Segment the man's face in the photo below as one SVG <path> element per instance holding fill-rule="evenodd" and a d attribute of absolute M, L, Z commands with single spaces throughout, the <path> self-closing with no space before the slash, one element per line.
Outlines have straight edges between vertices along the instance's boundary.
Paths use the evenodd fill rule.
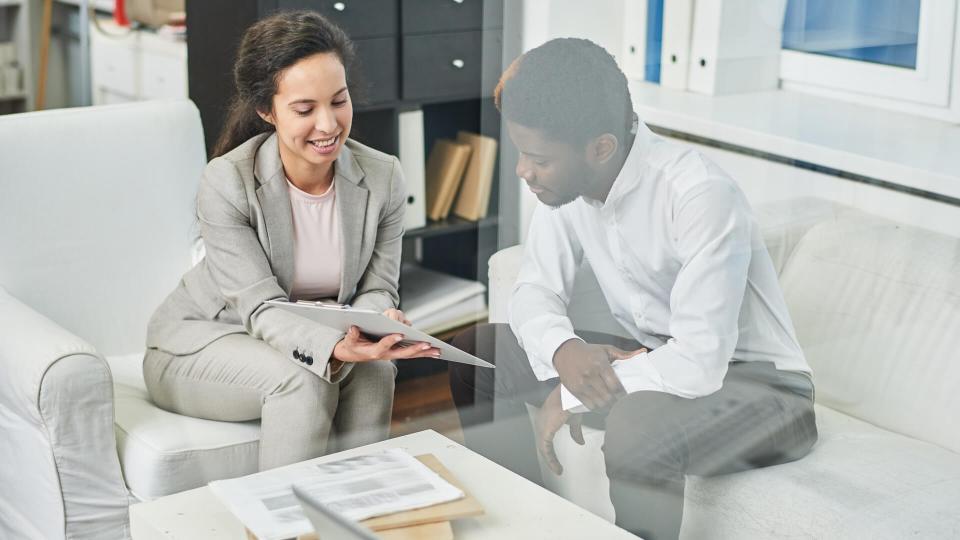
<path fill-rule="evenodd" d="M 557 208 L 575 200 L 589 184 L 591 172 L 588 166 L 585 148 L 578 148 L 572 144 L 552 139 L 543 131 L 506 120 L 508 134 L 520 153 L 515 173 L 526 182 L 530 190 L 546 205 Z"/>

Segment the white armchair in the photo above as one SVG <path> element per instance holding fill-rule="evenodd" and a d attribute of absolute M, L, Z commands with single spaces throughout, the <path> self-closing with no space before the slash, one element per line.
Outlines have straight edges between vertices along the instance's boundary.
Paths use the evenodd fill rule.
<path fill-rule="evenodd" d="M 129 538 L 128 504 L 204 485 L 210 480 L 247 474 L 257 469 L 259 424 L 214 422 L 171 414 L 152 406 L 142 381 L 141 367 L 147 319 L 196 258 L 195 193 L 206 160 L 198 110 L 188 100 L 60 110 L 0 117 L 0 161 L 3 179 L 0 200 L 0 429 L 0 538 Z"/>

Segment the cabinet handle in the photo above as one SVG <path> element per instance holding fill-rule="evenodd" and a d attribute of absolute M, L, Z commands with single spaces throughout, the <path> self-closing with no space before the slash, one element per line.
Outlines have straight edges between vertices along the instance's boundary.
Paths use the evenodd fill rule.
<path fill-rule="evenodd" d="M 454 3 L 459 4 L 463 4 L 464 0 L 453 0 Z"/>
<path fill-rule="evenodd" d="M 333 4 L 333 8 L 337 11 L 342 12 L 344 11 L 346 7 L 345 3 L 341 2 L 337 2 Z"/>
<path fill-rule="evenodd" d="M 465 63 L 462 59 L 454 59 L 451 63 L 453 67 L 457 69 L 461 69 L 464 67 Z"/>

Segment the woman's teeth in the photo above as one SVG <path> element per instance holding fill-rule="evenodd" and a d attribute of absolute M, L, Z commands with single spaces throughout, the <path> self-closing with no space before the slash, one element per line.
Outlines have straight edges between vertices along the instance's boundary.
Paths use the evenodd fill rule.
<path fill-rule="evenodd" d="M 324 140 L 319 140 L 309 141 L 310 144 L 319 149 L 327 148 L 335 144 L 340 136 L 336 136 L 336 137 Z"/>

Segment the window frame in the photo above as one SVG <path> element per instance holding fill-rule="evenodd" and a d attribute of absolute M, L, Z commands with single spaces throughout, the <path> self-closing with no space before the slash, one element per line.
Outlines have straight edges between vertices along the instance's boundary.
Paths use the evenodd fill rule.
<path fill-rule="evenodd" d="M 921 0 L 916 69 L 893 66 L 790 50 L 781 49 L 780 77 L 784 88 L 822 94 L 832 97 L 858 101 L 927 116 L 946 117 L 953 121 L 960 121 L 960 103 L 957 94 L 960 51 L 960 11 L 955 0 Z"/>

